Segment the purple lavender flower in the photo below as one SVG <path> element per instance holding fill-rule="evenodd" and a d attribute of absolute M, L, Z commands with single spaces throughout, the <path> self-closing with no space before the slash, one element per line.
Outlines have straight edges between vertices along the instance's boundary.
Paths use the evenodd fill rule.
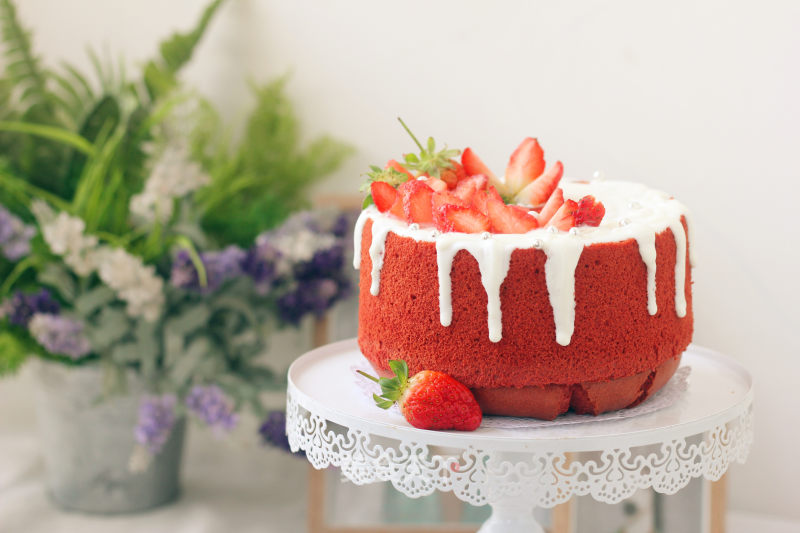
<path fill-rule="evenodd" d="M 317 316 L 324 314 L 346 291 L 346 284 L 344 280 L 338 280 L 330 278 L 300 280 L 294 288 L 277 299 L 277 306 L 279 315 L 284 322 L 297 325 L 306 314 L 311 313 Z"/>
<path fill-rule="evenodd" d="M 172 267 L 171 276 L 171 283 L 177 287 L 204 293 L 209 293 L 215 291 L 227 281 L 242 274 L 242 265 L 248 254 L 236 246 L 231 245 L 220 251 L 200 253 L 200 258 L 206 270 L 207 286 L 201 287 L 197 271 L 189 253 L 183 249 L 178 253 Z"/>
<path fill-rule="evenodd" d="M 36 233 L 35 227 L 23 223 L 22 220 L 15 216 L 2 206 L 0 206 L 0 247 L 4 256 L 11 261 L 16 261 L 30 253 L 30 241 Z"/>
<path fill-rule="evenodd" d="M 64 355 L 76 359 L 80 358 L 90 353 L 92 347 L 83 332 L 84 327 L 82 322 L 67 317 L 50 314 L 37 314 L 32 315 L 28 325 L 30 333 L 42 347 L 52 354 Z"/>
<path fill-rule="evenodd" d="M 209 426 L 226 431 L 230 430 L 235 426 L 238 419 L 237 415 L 233 411 L 234 407 L 231 401 L 227 398 L 222 390 L 217 385 L 207 385 L 209 386 L 196 385 L 192 389 L 186 399 L 187 408 L 205 423 Z"/>
<path fill-rule="evenodd" d="M 342 243 L 338 242 L 329 247 L 317 250 L 309 261 L 295 265 L 295 274 L 297 278 L 304 279 L 329 276 L 341 270 L 344 264 L 344 247 Z"/>
<path fill-rule="evenodd" d="M 338 238 L 342 239 L 347 236 L 350 230 L 351 222 L 350 217 L 346 214 L 342 213 L 336 217 L 332 223 L 330 228 L 330 232 Z"/>
<path fill-rule="evenodd" d="M 4 304 L 4 310 L 11 324 L 27 328 L 31 318 L 34 314 L 58 314 L 60 309 L 59 303 L 53 299 L 50 293 L 47 289 L 42 289 L 35 293 L 26 294 L 18 290 L 11 299 Z"/>
<path fill-rule="evenodd" d="M 248 252 L 242 266 L 244 272 L 252 278 L 256 286 L 257 291 L 261 294 L 266 294 L 279 276 L 279 262 L 282 258 L 282 254 L 270 241 L 267 235 L 262 235 L 257 240 L 255 245 Z"/>
<path fill-rule="evenodd" d="M 270 412 L 265 420 L 259 428 L 259 433 L 266 444 L 271 445 L 288 452 L 291 452 L 289 442 L 286 433 L 286 415 L 284 411 L 280 410 Z"/>
<path fill-rule="evenodd" d="M 138 422 L 135 432 L 136 441 L 147 448 L 150 453 L 155 454 L 159 453 L 170 436 L 175 420 L 175 411 L 176 399 L 174 395 L 167 394 L 159 396 L 152 395 L 144 396 L 140 402 Z"/>

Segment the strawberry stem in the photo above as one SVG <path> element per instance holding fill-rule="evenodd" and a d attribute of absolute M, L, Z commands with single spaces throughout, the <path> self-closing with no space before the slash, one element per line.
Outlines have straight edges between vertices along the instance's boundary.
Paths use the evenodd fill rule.
<path fill-rule="evenodd" d="M 401 117 L 397 117 L 398 120 L 401 124 L 405 130 L 411 137 L 417 146 L 419 147 L 420 151 L 424 152 L 425 150 L 421 144 L 406 124 L 402 119 Z"/>
<path fill-rule="evenodd" d="M 357 370 L 357 373 L 375 382 L 375 383 L 379 383 L 379 379 L 364 372 L 360 370 Z"/>

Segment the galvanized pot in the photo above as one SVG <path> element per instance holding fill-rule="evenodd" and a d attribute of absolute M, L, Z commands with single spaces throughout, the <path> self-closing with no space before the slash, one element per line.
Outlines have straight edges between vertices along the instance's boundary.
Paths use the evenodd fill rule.
<path fill-rule="evenodd" d="M 179 493 L 179 478 L 186 421 L 177 421 L 167 442 L 145 470 L 134 471 L 129 465 L 136 445 L 134 431 L 137 422 L 139 401 L 145 389 L 134 373 L 127 376 L 125 394 L 103 395 L 104 372 L 96 365 L 72 367 L 54 363 L 37 361 L 38 386 L 37 407 L 48 492 L 52 500 L 63 509 L 100 514 L 136 513 L 175 501 Z"/>

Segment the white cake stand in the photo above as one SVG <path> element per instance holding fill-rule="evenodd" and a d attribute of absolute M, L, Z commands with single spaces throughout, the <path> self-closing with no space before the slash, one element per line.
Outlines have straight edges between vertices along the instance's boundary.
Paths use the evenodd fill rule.
<path fill-rule="evenodd" d="M 728 357 L 691 345 L 681 362 L 692 367 L 687 389 L 673 405 L 648 414 L 621 419 L 524 429 L 480 428 L 473 432 L 422 431 L 397 420 L 397 416 L 369 404 L 355 385 L 351 369 L 363 360 L 354 338 L 318 348 L 297 359 L 288 371 L 287 432 L 292 451 L 304 450 L 310 463 L 318 469 L 336 465 L 356 485 L 389 480 L 396 489 L 410 497 L 420 497 L 436 490 L 453 492 L 459 499 L 475 505 L 490 504 L 493 514 L 479 531 L 483 533 L 544 532 L 533 516 L 534 507 L 552 507 L 576 495 L 590 495 L 601 502 L 616 503 L 647 487 L 669 495 L 686 486 L 692 478 L 719 479 L 733 461 L 744 462 L 752 441 L 752 384 L 748 372 Z"/>

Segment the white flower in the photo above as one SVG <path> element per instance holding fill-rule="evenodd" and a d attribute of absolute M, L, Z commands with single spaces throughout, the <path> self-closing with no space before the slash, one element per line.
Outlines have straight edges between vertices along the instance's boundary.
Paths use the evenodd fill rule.
<path fill-rule="evenodd" d="M 336 240 L 334 236 L 330 234 L 318 234 L 306 229 L 303 229 L 293 233 L 279 236 L 273 240 L 273 244 L 283 255 L 287 259 L 293 263 L 305 262 L 311 260 L 316 252 L 322 249 L 329 248 L 335 244 Z"/>
<path fill-rule="evenodd" d="M 210 179 L 198 164 L 190 160 L 188 148 L 185 143 L 175 143 L 167 147 L 155 164 L 142 192 L 132 197 L 130 203 L 130 210 L 133 215 L 146 223 L 158 222 L 166 223 L 172 215 L 174 200 L 182 197 L 208 183 Z"/>
<path fill-rule="evenodd" d="M 117 292 L 118 297 L 127 303 L 128 314 L 135 317 L 142 316 L 148 321 L 153 322 L 159 317 L 164 303 L 163 286 L 163 280 L 155 274 L 155 267 L 144 265 L 140 258 L 129 254 L 124 249 L 104 247 L 99 250 L 98 274 L 103 282 Z"/>
<path fill-rule="evenodd" d="M 96 267 L 95 249 L 98 241 L 96 237 L 84 234 L 85 224 L 83 220 L 63 212 L 56 214 L 44 202 L 39 202 L 33 205 L 33 211 L 40 223 L 41 231 L 44 239 L 53 253 L 63 257 L 65 263 L 79 276 L 86 276 L 92 273 Z"/>

